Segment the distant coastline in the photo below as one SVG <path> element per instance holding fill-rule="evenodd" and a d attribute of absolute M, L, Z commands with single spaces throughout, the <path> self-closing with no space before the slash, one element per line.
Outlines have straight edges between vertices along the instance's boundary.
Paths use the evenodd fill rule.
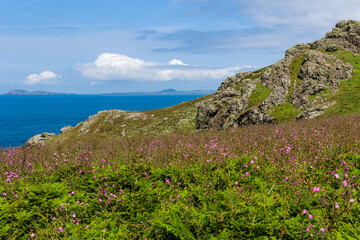
<path fill-rule="evenodd" d="M 100 94 L 98 95 L 109 96 L 120 96 L 139 95 L 206 95 L 211 94 L 215 92 L 214 90 L 194 90 L 184 91 L 180 91 L 173 89 L 167 89 L 165 90 L 149 92 L 136 92 L 112 93 Z"/>
<path fill-rule="evenodd" d="M 215 90 L 198 90 L 180 91 L 173 89 L 165 89 L 165 90 L 149 92 L 132 92 L 114 93 L 92 94 L 89 95 L 113 96 L 129 96 L 148 95 L 207 95 L 211 94 L 215 92 Z M 71 93 L 59 93 L 55 92 L 37 91 L 33 91 L 33 92 L 17 89 L 13 90 L 11 90 L 6 93 L 0 95 L 77 95 L 79 94 Z"/>
<path fill-rule="evenodd" d="M 1 95 L 77 95 L 73 93 L 61 93 L 53 92 L 39 91 L 29 92 L 24 90 L 16 89 L 15 90 L 11 90 L 4 94 Z"/>

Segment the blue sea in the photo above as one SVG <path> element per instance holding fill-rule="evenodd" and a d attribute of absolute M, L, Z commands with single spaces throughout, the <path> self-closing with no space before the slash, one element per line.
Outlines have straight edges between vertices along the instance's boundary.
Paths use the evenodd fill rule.
<path fill-rule="evenodd" d="M 51 132 L 59 134 L 62 127 L 70 125 L 75 126 L 80 122 L 84 121 L 91 115 L 103 110 L 117 109 L 133 111 L 142 110 L 152 110 L 176 105 L 182 102 L 189 101 L 202 96 L 203 95 L 153 95 L 131 96 L 112 96 L 90 95 L 70 95 L 48 96 L 14 96 L 0 95 L 0 148 L 16 147 L 23 145 L 31 137 L 37 134 L 45 132 Z"/>

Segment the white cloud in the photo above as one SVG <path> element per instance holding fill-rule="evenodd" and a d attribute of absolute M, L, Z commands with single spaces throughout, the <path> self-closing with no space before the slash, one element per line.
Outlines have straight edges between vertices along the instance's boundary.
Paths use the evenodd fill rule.
<path fill-rule="evenodd" d="M 248 15 L 260 25 L 277 28 L 282 25 L 292 28 L 307 28 L 309 31 L 314 32 L 319 29 L 330 31 L 337 21 L 351 19 L 358 20 L 360 17 L 360 2 L 357 0 L 302 0 L 301 2 L 293 0 L 274 0 L 270 1 L 266 0 L 254 0 L 250 1 L 246 0 L 233 0 L 236 2 L 240 3 L 240 7 L 243 9 L 244 13 Z"/>
<path fill-rule="evenodd" d="M 52 85 L 58 83 L 60 78 L 62 77 L 50 71 L 44 71 L 39 74 L 31 74 L 27 76 L 27 80 L 23 82 L 26 85 Z"/>
<path fill-rule="evenodd" d="M 189 66 L 189 64 L 186 64 L 182 62 L 183 61 L 176 59 L 172 59 L 174 60 L 171 60 L 167 63 L 170 65 L 174 65 L 185 66 Z"/>
<path fill-rule="evenodd" d="M 78 64 L 74 67 L 78 71 L 86 78 L 99 81 L 111 81 L 115 80 L 122 81 L 164 81 L 181 80 L 196 81 L 217 80 L 221 80 L 240 71 L 242 68 L 252 68 L 251 66 L 220 68 L 215 69 L 211 68 L 202 68 L 183 63 L 181 60 L 175 59 L 172 60 L 167 63 L 151 62 L 145 61 L 137 58 L 133 58 L 123 55 L 112 53 L 103 53 L 97 57 L 97 59 L 92 63 Z"/>

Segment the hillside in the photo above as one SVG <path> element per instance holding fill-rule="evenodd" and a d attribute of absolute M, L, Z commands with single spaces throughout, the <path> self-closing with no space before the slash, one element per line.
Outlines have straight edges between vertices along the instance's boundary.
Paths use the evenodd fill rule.
<path fill-rule="evenodd" d="M 300 119 L 307 119 L 319 116 L 358 112 L 360 108 L 360 80 L 359 76 L 360 66 L 360 21 L 340 21 L 332 31 L 327 33 L 323 39 L 310 43 L 305 44 L 301 43 L 287 50 L 284 58 L 272 65 L 256 71 L 239 73 L 225 80 L 211 98 L 199 106 L 199 110 L 196 125 L 198 129 L 223 129 L 251 124 L 279 122 Z"/>
<path fill-rule="evenodd" d="M 301 119 L 309 119 L 321 116 L 327 116 L 358 112 L 360 108 L 360 55 L 360 21 L 349 20 L 339 22 L 325 37 L 317 41 L 305 44 L 301 43 L 287 50 L 284 58 L 272 65 L 255 71 L 242 72 L 230 77 L 225 80 L 214 94 L 172 107 L 150 111 L 134 112 L 127 112 L 119 110 L 103 111 L 83 122 L 78 124 L 75 128 L 69 127 L 65 128 L 62 134 L 51 139 L 58 142 L 75 141 L 84 141 L 88 138 L 115 138 L 151 135 L 157 135 L 180 132 L 192 132 L 203 129 L 227 129 L 251 124 L 280 122 Z"/>
<path fill-rule="evenodd" d="M 75 127 L 68 126 L 61 129 L 62 133 L 51 138 L 50 142 L 64 143 L 76 141 L 79 142 L 84 142 L 91 141 L 95 139 L 99 139 L 103 140 L 108 139 L 119 139 L 125 137 L 147 136 L 162 135 L 172 133 L 187 133 L 196 131 L 195 125 L 197 113 L 197 107 L 199 103 L 208 99 L 209 99 L 210 95 L 209 96 L 201 97 L 197 99 L 170 107 L 161 109 L 144 111 L 132 111 L 112 110 L 102 111 L 95 115 L 91 116 L 85 121 L 80 123 Z M 35 142 L 30 145 L 37 144 Z"/>
<path fill-rule="evenodd" d="M 0 239 L 84 239 L 287 239 L 357 239 L 360 234 L 360 131 L 360 114 L 335 116 L 324 119 L 313 119 L 269 125 L 265 124 L 221 131 L 209 131 L 198 133 L 116 139 L 100 139 L 88 138 L 86 142 L 70 141 L 66 144 L 47 144 L 35 147 L 14 148 L 0 151 L 0 193 Z"/>

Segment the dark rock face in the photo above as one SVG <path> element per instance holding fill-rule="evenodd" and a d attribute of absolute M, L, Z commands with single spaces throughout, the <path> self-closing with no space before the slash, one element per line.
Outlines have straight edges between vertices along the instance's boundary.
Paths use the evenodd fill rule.
<path fill-rule="evenodd" d="M 211 99 L 199 105 L 196 123 L 197 129 L 223 129 L 251 124 L 264 123 L 278 122 L 277 112 L 285 108 L 290 109 L 295 119 L 313 118 L 323 114 L 323 110 L 335 104 L 335 102 L 329 102 L 326 97 L 336 92 L 341 81 L 352 77 L 352 65 L 344 62 L 330 54 L 339 50 L 345 50 L 360 53 L 360 21 L 349 20 L 337 23 L 335 28 L 322 39 L 315 42 L 306 44 L 301 43 L 285 51 L 285 58 L 270 66 L 256 71 L 239 73 L 234 76 L 227 78 L 213 95 Z"/>

